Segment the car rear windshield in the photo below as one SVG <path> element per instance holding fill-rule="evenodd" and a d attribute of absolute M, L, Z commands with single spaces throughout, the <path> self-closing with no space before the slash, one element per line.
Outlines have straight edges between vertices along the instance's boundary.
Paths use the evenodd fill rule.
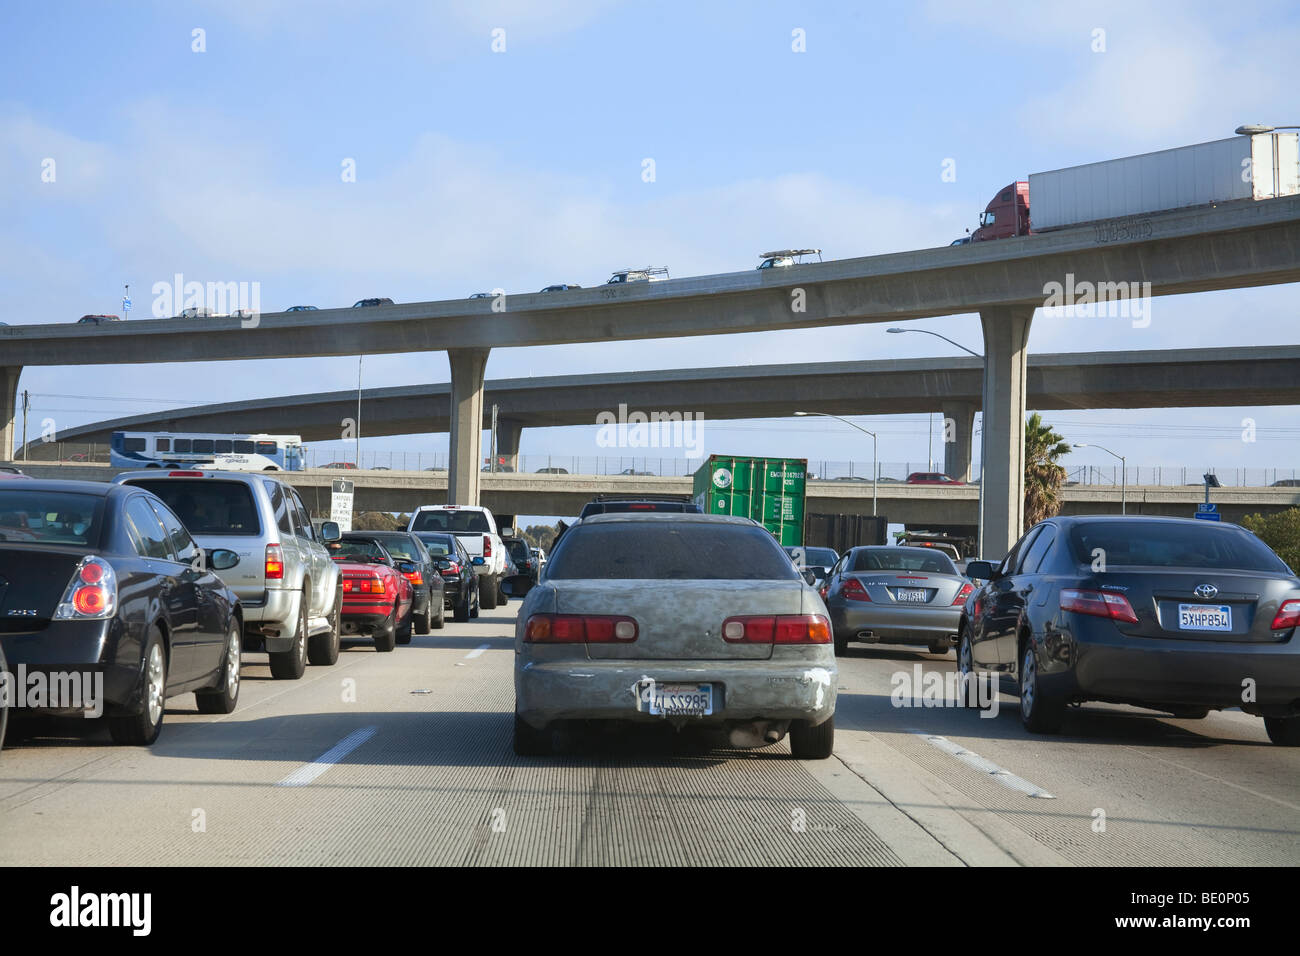
<path fill-rule="evenodd" d="M 942 574 L 958 574 L 957 568 L 947 556 L 929 549 L 913 548 L 891 548 L 876 550 L 861 550 L 854 557 L 851 571 L 856 572 L 885 571 L 915 571 Z"/>
<path fill-rule="evenodd" d="M 1075 524 L 1070 530 L 1069 539 L 1075 560 L 1081 563 L 1091 563 L 1102 554 L 1108 566 L 1140 566 L 1209 569 L 1233 569 L 1288 574 L 1287 566 L 1260 540 L 1245 530 L 1229 527 L 1204 527 L 1197 525 L 1151 521 L 1101 521 Z"/>
<path fill-rule="evenodd" d="M 435 510 L 420 512 L 416 517 L 411 530 L 458 533 L 492 533 L 484 512 L 474 511 L 449 511 Z"/>
<path fill-rule="evenodd" d="M 455 554 L 454 546 L 451 539 L 446 536 L 435 534 L 424 533 L 416 535 L 432 555 L 444 555 Z"/>
<path fill-rule="evenodd" d="M 130 481 L 131 485 L 145 488 L 160 497 L 193 535 L 209 534 L 239 536 L 256 536 L 261 532 L 258 514 L 250 488 L 242 482 L 207 479 L 138 479 Z"/>
<path fill-rule="evenodd" d="M 792 548 L 786 548 L 787 552 L 794 558 L 798 551 L 802 550 L 803 564 L 808 567 L 832 567 L 838 559 L 838 555 L 833 549 L 825 548 L 806 548 L 802 549 Z"/>
<path fill-rule="evenodd" d="M 695 512 L 699 511 L 693 504 L 686 502 L 664 501 L 609 501 L 605 502 L 592 502 L 585 505 L 579 517 L 585 518 L 597 514 L 652 512 L 683 513 L 688 511 Z"/>
<path fill-rule="evenodd" d="M 98 546 L 104 499 L 98 496 L 65 492 L 0 490 L 0 541 L 14 543 L 63 544 Z"/>
<path fill-rule="evenodd" d="M 378 538 L 383 547 L 395 558 L 419 563 L 424 561 L 423 555 L 418 553 L 416 546 L 409 537 L 396 535 L 390 536 L 386 535 Z"/>
<path fill-rule="evenodd" d="M 768 532 L 760 527 L 684 520 L 680 522 L 623 522 L 576 526 L 565 535 L 548 564 L 548 577 L 553 580 L 596 579 L 713 580 L 800 580 L 792 563 Z"/>
<path fill-rule="evenodd" d="M 372 539 L 344 539 L 328 545 L 332 557 L 337 560 L 348 559 L 359 559 L 383 562 L 385 557 L 385 549 Z"/>
<path fill-rule="evenodd" d="M 506 542 L 509 551 L 513 558 L 517 560 L 530 560 L 530 550 L 526 542 L 519 540 L 513 540 Z"/>

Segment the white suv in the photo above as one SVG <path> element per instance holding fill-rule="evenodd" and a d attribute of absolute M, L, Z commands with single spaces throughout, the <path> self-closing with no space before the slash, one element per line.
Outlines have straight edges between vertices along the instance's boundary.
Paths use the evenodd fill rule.
<path fill-rule="evenodd" d="M 416 509 L 408 524 L 407 532 L 434 532 L 455 534 L 472 558 L 479 583 L 480 605 L 483 609 L 492 609 L 504 601 L 499 586 L 505 573 L 507 554 L 494 517 L 488 509 L 479 506 L 427 505 Z"/>

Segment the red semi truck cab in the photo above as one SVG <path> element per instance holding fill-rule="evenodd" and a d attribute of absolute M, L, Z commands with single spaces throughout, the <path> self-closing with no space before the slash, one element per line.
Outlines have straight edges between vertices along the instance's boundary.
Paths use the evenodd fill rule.
<path fill-rule="evenodd" d="M 1028 181 L 1017 181 L 1005 187 L 989 202 L 980 218 L 980 225 L 971 236 L 972 241 L 982 241 L 1027 235 L 1030 231 L 1029 186 Z"/>

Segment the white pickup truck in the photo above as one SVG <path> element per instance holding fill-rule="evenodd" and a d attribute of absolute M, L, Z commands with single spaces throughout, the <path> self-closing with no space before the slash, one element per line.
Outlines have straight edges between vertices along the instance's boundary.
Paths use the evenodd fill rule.
<path fill-rule="evenodd" d="M 434 532 L 455 534 L 474 561 L 475 571 L 479 578 L 480 607 L 493 610 L 502 600 L 500 586 L 506 567 L 507 553 L 493 514 L 487 508 L 475 506 L 440 505 L 425 505 L 416 509 L 408 524 L 407 532 Z"/>

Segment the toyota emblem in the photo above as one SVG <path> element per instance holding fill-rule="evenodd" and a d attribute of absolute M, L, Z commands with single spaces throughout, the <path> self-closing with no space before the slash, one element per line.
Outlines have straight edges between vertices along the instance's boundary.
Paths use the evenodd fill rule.
<path fill-rule="evenodd" d="M 1218 594 L 1218 588 L 1211 584 L 1201 584 L 1194 589 L 1194 593 L 1199 597 L 1206 599 L 1212 598 Z"/>

